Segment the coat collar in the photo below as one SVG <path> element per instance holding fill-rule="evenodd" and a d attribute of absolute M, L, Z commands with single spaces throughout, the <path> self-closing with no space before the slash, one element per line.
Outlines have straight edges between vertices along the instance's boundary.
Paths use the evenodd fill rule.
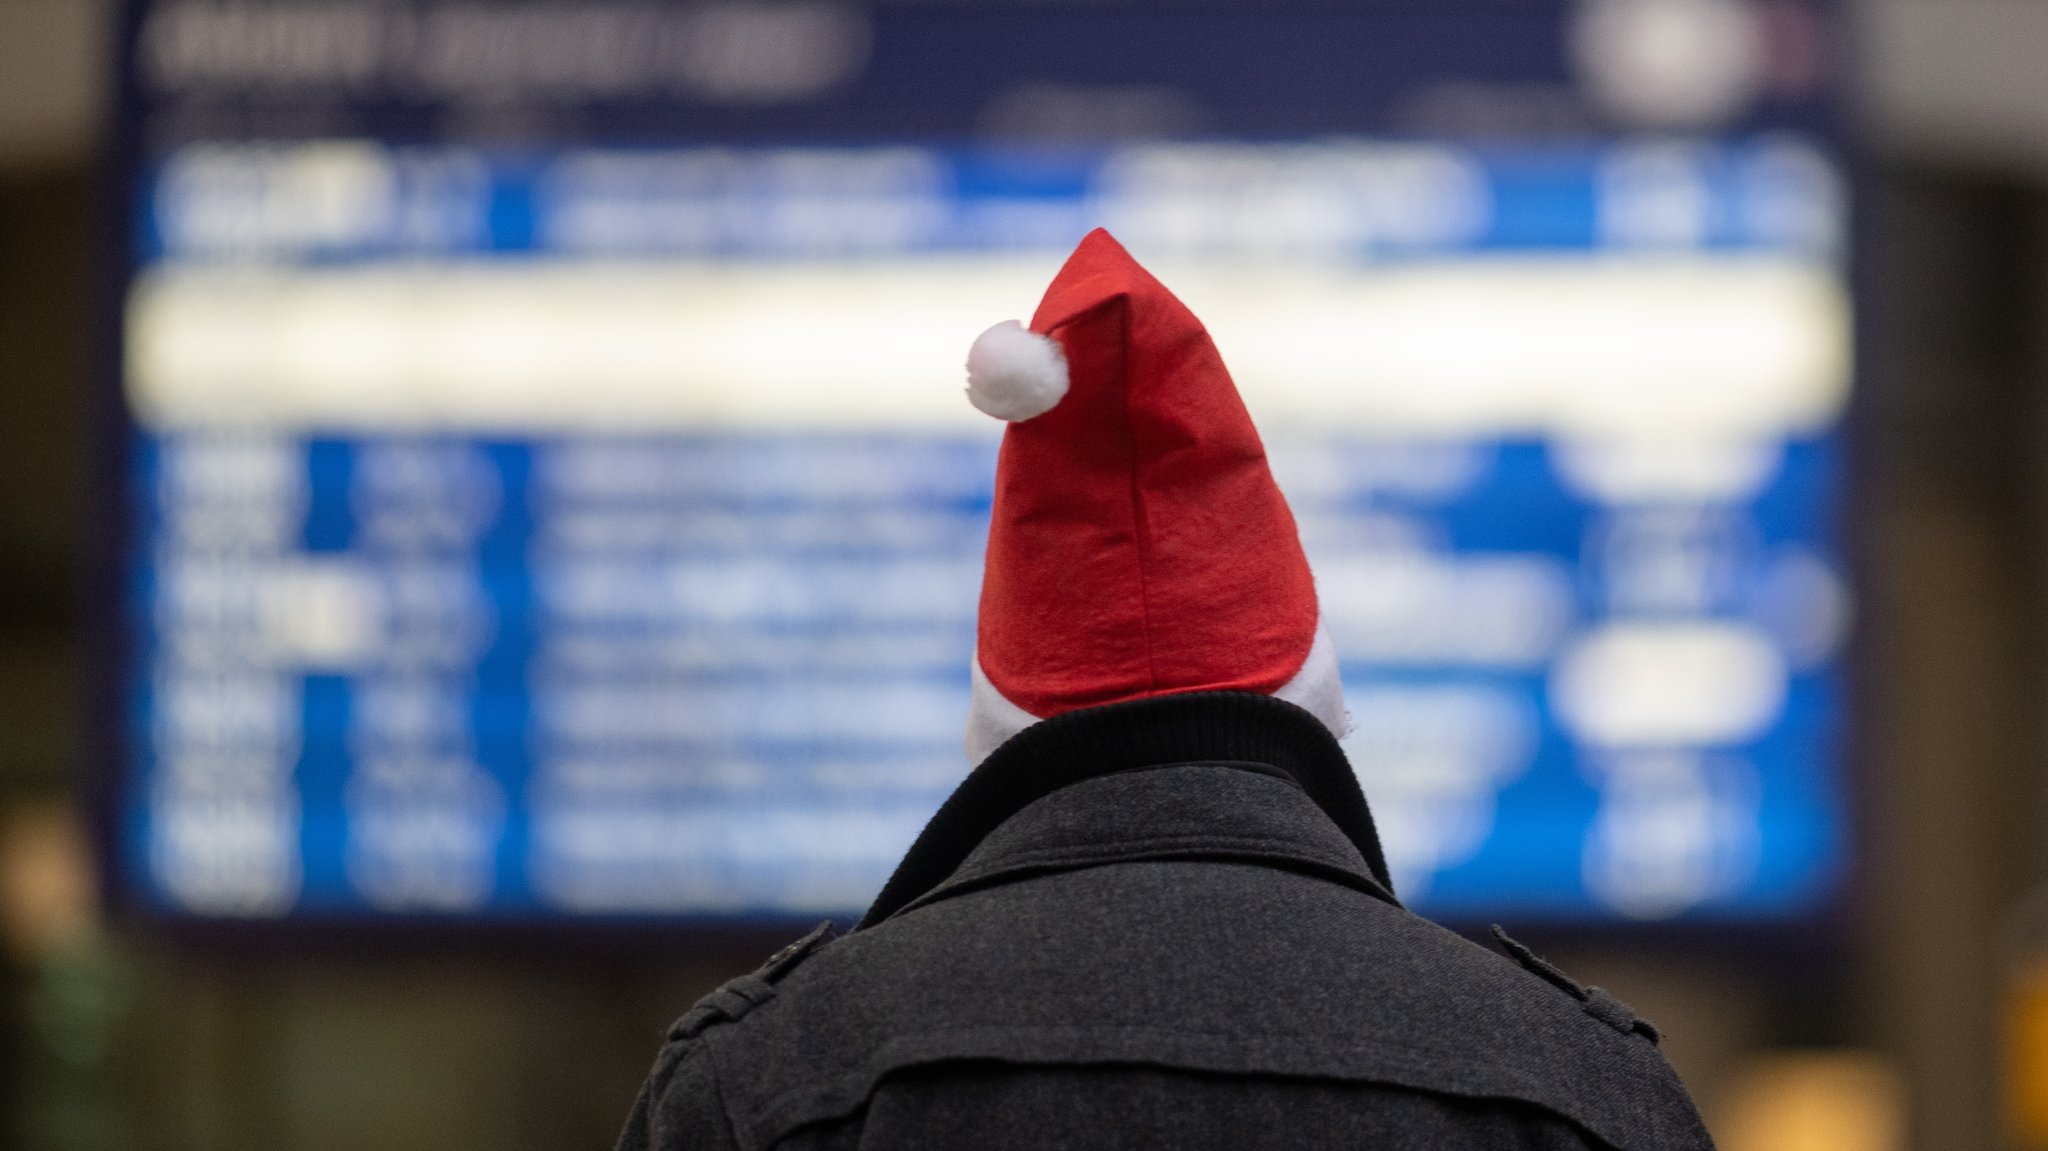
<path fill-rule="evenodd" d="M 1248 835 L 1260 843 L 1245 850 L 1348 874 L 1391 903 L 1391 885 L 1370 812 L 1342 750 L 1323 724 L 1298 706 L 1250 693 L 1218 692 L 1171 695 L 1075 711 L 1032 725 L 1002 745 L 965 779 L 918 838 L 860 924 L 864 928 L 962 883 L 985 883 L 1015 872 L 1050 850 L 1076 858 L 1093 844 L 1121 859 L 1158 858 L 1157 850 L 1214 857 L 1233 854 L 1223 842 Z M 1140 778 L 1166 766 L 1200 766 L 1209 785 L 1181 793 Z M 1133 848 L 1162 819 L 1186 832 L 1171 847 Z M 1143 815 L 1144 829 L 1115 813 L 1127 804 L 1095 802 L 1112 794 L 1146 802 L 1128 806 Z M 1007 822 L 1063 788 L 1077 792 L 1034 811 L 1014 829 Z"/>

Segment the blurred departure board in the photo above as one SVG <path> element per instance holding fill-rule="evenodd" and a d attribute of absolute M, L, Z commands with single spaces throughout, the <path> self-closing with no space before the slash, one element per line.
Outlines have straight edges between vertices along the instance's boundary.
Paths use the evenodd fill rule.
<path fill-rule="evenodd" d="M 1799 3 L 1192 5 L 205 3 L 133 5 L 125 22 L 121 319 L 123 643 L 113 869 L 120 889 L 157 914 L 204 917 L 778 918 L 858 911 L 967 766 L 960 742 L 998 426 L 966 405 L 961 361 L 981 329 L 1029 313 L 1069 248 L 1103 224 L 1210 324 L 1298 516 L 1357 726 L 1348 742 L 1404 897 L 1426 914 L 1590 920 L 1799 917 L 1827 902 L 1844 866 L 1840 662 L 1851 605 L 1838 544 L 1842 420 L 1851 380 L 1845 177 L 1831 139 L 1826 25 Z M 1674 27 L 1713 50 L 1662 52 Z"/>

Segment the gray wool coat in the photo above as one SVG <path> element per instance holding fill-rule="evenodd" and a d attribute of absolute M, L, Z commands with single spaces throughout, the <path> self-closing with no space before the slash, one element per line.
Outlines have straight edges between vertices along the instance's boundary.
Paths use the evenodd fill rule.
<path fill-rule="evenodd" d="M 1685 1090 L 1657 1049 L 1655 1030 L 1606 993 L 1582 987 L 1503 936 L 1506 958 L 1405 911 L 1392 896 L 1368 812 L 1335 740 L 1306 712 L 1263 696 L 1208 692 L 1072 712 L 1026 730 L 982 764 L 940 812 L 859 927 L 835 939 L 825 927 L 704 999 L 674 1026 L 619 1141 L 622 1151 L 746 1148 L 1515 1148 L 1685 1151 L 1712 1145 Z"/>

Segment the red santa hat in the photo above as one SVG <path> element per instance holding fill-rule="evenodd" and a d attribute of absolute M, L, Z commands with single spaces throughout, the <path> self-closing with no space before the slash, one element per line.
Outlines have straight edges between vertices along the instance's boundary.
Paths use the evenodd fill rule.
<path fill-rule="evenodd" d="M 1050 285 L 1028 329 L 1011 320 L 977 338 L 968 357 L 968 398 L 979 410 L 1010 422 L 1001 447 L 981 601 L 967 742 L 974 763 L 1028 725 L 1071 710 L 1175 693 L 1223 690 L 1266 694 L 1298 704 L 1341 737 L 1348 727 L 1334 651 L 1321 625 L 1315 589 L 1290 510 L 1272 478 L 1259 436 L 1207 331 L 1191 312 L 1100 228 L 1086 236 Z"/>

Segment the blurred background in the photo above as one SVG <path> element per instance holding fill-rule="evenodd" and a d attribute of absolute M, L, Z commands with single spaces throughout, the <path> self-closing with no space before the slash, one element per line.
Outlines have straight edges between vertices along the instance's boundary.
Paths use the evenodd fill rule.
<path fill-rule="evenodd" d="M 1662 1024 L 1667 1049 L 1730 1151 L 2048 1146 L 2048 430 L 2048 4 L 2038 0 L 1417 0 L 637 3 L 619 0 L 0 0 L 0 1149 L 570 1148 L 609 1145 L 669 1020 L 820 918 L 852 919 L 966 765 L 958 745 L 996 435 L 958 394 L 965 347 L 991 322 L 1024 316 L 1072 243 L 1105 224 L 1211 324 L 1299 517 L 1359 727 L 1348 743 L 1408 903 L 1466 932 L 1496 921 Z"/>

